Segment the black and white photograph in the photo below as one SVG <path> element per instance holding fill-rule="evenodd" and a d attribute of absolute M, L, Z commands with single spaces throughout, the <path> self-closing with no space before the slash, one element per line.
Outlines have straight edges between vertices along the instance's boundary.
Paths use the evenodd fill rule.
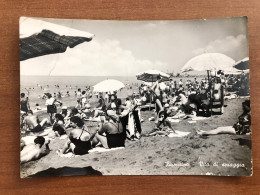
<path fill-rule="evenodd" d="M 251 176 L 253 172 L 252 158 L 249 68 L 248 17 L 219 18 L 188 20 L 142 20 L 138 21 L 122 20 L 93 20 L 20 17 L 20 24 L 20 155 L 20 178 L 67 176 L 136 175 L 196 175 L 219 176 Z"/>

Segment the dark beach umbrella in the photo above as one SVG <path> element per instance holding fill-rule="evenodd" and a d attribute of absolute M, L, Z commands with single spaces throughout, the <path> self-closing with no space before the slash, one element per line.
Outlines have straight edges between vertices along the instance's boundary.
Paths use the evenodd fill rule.
<path fill-rule="evenodd" d="M 161 77 L 163 81 L 169 81 L 170 75 L 167 74 L 163 72 L 156 70 L 149 70 L 139 73 L 136 75 L 137 79 L 137 80 L 141 80 L 147 82 L 155 82 L 157 80 L 157 76 L 160 76 Z"/>
<path fill-rule="evenodd" d="M 45 55 L 65 52 L 67 48 L 68 47 L 72 48 L 84 42 L 88 42 L 92 40 L 92 38 L 90 37 L 64 36 L 66 35 L 61 36 L 49 30 L 43 30 L 39 33 L 25 38 L 20 38 L 20 61 L 26 60 L 27 59 Z"/>
<path fill-rule="evenodd" d="M 249 68 L 249 58 L 247 57 L 248 58 L 244 58 L 244 59 L 237 62 L 234 66 L 234 68 L 235 68 L 239 70 L 248 70 Z"/>

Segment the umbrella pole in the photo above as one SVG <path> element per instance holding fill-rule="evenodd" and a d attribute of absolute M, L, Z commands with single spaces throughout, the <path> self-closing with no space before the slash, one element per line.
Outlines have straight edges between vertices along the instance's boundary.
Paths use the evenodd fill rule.
<path fill-rule="evenodd" d="M 151 95 L 150 93 L 150 98 L 149 111 L 151 110 Z M 152 87 L 153 85 L 153 75 L 152 77 Z"/>
<path fill-rule="evenodd" d="M 210 98 L 210 102 L 211 116 L 212 114 L 212 104 L 213 104 L 212 100 L 211 87 L 211 82 L 209 74 L 209 70 L 207 70 L 208 80 L 209 84 Z"/>

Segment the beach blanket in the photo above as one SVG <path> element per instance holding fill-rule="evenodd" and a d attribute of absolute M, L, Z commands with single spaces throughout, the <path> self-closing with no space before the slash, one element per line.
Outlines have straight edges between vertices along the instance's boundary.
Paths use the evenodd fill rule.
<path fill-rule="evenodd" d="M 178 114 L 177 114 L 173 116 L 167 118 L 170 119 L 178 119 L 182 118 L 186 116 L 186 114 L 182 113 Z"/>
<path fill-rule="evenodd" d="M 229 99 L 236 99 L 238 96 L 235 94 L 232 94 L 224 96 L 225 101 L 227 99 L 231 100 Z"/>
<path fill-rule="evenodd" d="M 171 133 L 167 136 L 170 137 L 183 137 L 188 135 L 189 134 L 191 133 L 189 132 L 184 132 L 176 130 L 175 129 L 175 133 Z"/>
<path fill-rule="evenodd" d="M 89 149 L 89 153 L 96 153 L 94 152 L 100 153 L 112 151 L 117 150 L 123 149 L 126 147 L 120 147 L 108 149 L 103 147 L 96 147 L 94 148 L 90 150 Z"/>
<path fill-rule="evenodd" d="M 72 158 L 80 156 L 81 155 L 76 155 L 71 152 L 69 152 L 65 154 L 63 154 L 58 151 L 55 152 L 59 155 L 57 156 L 59 156 L 63 158 Z"/>
<path fill-rule="evenodd" d="M 191 118 L 192 121 L 205 120 L 211 118 L 209 117 L 195 117 Z"/>
<path fill-rule="evenodd" d="M 180 121 L 180 119 L 168 118 L 169 121 L 175 123 L 181 122 Z"/>

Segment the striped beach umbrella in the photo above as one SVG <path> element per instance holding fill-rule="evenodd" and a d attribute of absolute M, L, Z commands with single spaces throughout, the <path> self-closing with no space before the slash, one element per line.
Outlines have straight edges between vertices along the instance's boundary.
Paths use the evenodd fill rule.
<path fill-rule="evenodd" d="M 49 30 L 44 30 L 38 34 L 30 36 L 26 38 L 21 38 L 20 41 L 20 61 L 26 60 L 27 59 L 45 55 L 58 53 L 62 53 L 66 51 L 67 47 L 73 48 L 73 47 L 84 42 L 88 42 L 92 40 L 92 38 L 82 37 L 65 36 L 61 36 Z"/>
<path fill-rule="evenodd" d="M 247 57 L 235 63 L 234 68 L 235 68 L 239 70 L 249 70 L 249 58 Z"/>
<path fill-rule="evenodd" d="M 136 75 L 137 79 L 137 80 L 141 80 L 147 82 L 155 82 L 157 80 L 157 76 L 160 76 L 161 77 L 163 81 L 169 81 L 170 75 L 167 74 L 163 72 L 156 70 L 146 70 L 148 71 L 141 72 Z"/>
<path fill-rule="evenodd" d="M 65 52 L 68 47 L 72 48 L 82 43 L 91 41 L 94 35 L 90 33 L 78 30 L 68 27 L 41 20 L 42 19 L 21 17 L 20 20 L 20 61 L 26 60 L 32 58 L 45 55 Z"/>

